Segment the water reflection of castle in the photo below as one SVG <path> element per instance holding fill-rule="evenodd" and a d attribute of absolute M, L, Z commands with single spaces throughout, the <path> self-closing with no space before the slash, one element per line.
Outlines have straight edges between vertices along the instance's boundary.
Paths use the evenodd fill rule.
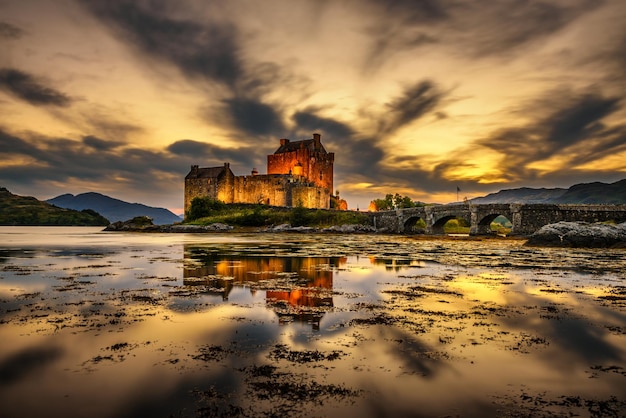
<path fill-rule="evenodd" d="M 234 286 L 250 285 L 251 292 L 255 292 L 257 288 L 265 288 L 267 306 L 272 308 L 279 318 L 279 323 L 287 323 L 295 320 L 310 323 L 316 329 L 326 310 L 332 307 L 333 269 L 347 262 L 346 257 L 292 257 L 252 256 L 224 254 L 214 249 L 190 246 L 185 246 L 185 265 L 183 273 L 185 285 L 193 286 L 202 285 L 207 287 L 207 292 L 220 295 L 226 301 Z"/>

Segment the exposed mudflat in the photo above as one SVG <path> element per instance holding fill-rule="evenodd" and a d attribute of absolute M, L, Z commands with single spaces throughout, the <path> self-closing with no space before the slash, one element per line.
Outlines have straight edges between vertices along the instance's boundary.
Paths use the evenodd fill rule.
<path fill-rule="evenodd" d="M 511 417 L 626 417 L 626 249 L 603 250 L 523 247 L 523 240 L 432 239 L 377 235 L 211 234 L 162 234 L 104 233 L 94 228 L 1 228 L 0 236 L 0 417 L 71 416 L 110 417 L 140 416 L 209 417 L 347 417 L 414 416 Z"/>

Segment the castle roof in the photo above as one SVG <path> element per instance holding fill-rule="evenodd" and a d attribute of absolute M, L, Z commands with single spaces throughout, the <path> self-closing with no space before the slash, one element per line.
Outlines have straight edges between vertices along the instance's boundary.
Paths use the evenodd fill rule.
<path fill-rule="evenodd" d="M 319 134 L 314 134 L 314 138 L 298 141 L 291 141 L 287 139 L 281 139 L 280 143 L 280 147 L 273 154 L 280 154 L 290 152 L 294 152 L 300 149 L 307 149 L 312 152 L 321 152 L 326 153 L 325 149 L 321 143 L 321 139 Z"/>
<path fill-rule="evenodd" d="M 198 178 L 217 178 L 223 173 L 227 170 L 230 170 L 229 164 L 227 163 L 222 166 L 214 167 L 207 167 L 201 168 L 197 166 L 192 166 L 190 171 L 185 178 L 187 179 Z"/>

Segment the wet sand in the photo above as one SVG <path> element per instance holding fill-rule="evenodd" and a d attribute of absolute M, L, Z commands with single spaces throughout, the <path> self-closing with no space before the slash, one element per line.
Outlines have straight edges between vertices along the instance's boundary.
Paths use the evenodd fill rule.
<path fill-rule="evenodd" d="M 116 417 L 133 416 L 244 416 L 333 417 L 430 416 L 497 417 L 626 416 L 626 251 L 525 248 L 520 240 L 431 239 L 391 236 L 260 234 L 157 234 L 103 233 L 94 228 L 32 228 L 0 228 L 0 403 L 3 417 L 68 416 Z"/>

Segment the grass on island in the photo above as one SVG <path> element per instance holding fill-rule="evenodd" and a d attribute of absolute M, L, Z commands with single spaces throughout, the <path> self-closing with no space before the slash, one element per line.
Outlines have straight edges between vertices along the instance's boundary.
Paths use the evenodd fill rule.
<path fill-rule="evenodd" d="M 207 225 L 215 223 L 221 223 L 241 227 L 258 227 L 285 224 L 293 226 L 307 226 L 321 228 L 337 225 L 352 224 L 360 224 L 369 225 L 370 221 L 368 216 L 362 213 L 351 211 L 325 210 L 319 209 L 309 209 L 301 207 L 289 208 L 250 204 L 225 204 L 221 202 L 209 199 L 195 198 L 186 219 L 185 223 L 195 225 Z"/>
<path fill-rule="evenodd" d="M 305 226 L 319 228 L 325 228 L 331 226 L 353 224 L 372 225 L 370 217 L 364 213 L 356 211 L 348 211 L 313 209 L 309 209 L 299 206 L 293 208 L 269 206 L 258 204 L 226 204 L 220 201 L 208 198 L 194 198 L 184 223 L 194 225 L 209 225 L 215 223 L 221 223 L 238 227 L 259 227 L 284 224 L 289 224 L 294 227 Z M 451 219 L 444 226 L 444 233 L 449 234 L 469 234 L 471 228 L 464 219 Z M 490 225 L 493 232 L 502 235 L 508 235 L 510 231 L 510 223 L 506 218 L 498 219 Z M 425 230 L 426 224 L 421 218 L 412 229 L 417 232 Z"/>

